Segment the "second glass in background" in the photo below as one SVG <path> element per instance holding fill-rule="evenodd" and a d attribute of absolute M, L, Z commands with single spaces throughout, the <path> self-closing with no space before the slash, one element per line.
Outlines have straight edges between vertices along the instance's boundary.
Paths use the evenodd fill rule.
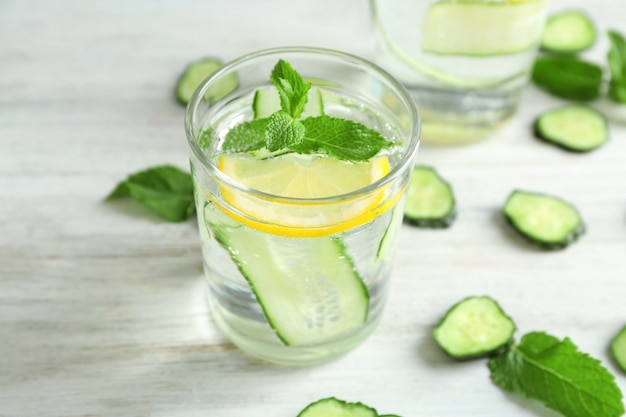
<path fill-rule="evenodd" d="M 522 89 L 528 81 L 529 71 L 537 51 L 547 12 L 547 0 L 370 0 L 378 45 L 377 56 L 378 63 L 389 71 L 408 87 L 418 105 L 422 121 L 422 139 L 428 142 L 449 143 L 462 143 L 485 137 L 514 113 L 518 105 Z"/>

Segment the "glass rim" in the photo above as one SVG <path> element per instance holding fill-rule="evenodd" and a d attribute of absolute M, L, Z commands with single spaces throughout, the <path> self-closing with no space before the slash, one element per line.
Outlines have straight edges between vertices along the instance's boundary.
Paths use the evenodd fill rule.
<path fill-rule="evenodd" d="M 284 46 L 264 49 L 245 54 L 226 63 L 219 69 L 204 80 L 193 93 L 188 103 L 185 114 L 185 130 L 189 147 L 198 161 L 220 184 L 261 199 L 270 199 L 275 202 L 281 202 L 287 204 L 312 204 L 335 203 L 349 199 L 355 199 L 374 192 L 396 179 L 415 158 L 420 142 L 420 120 L 416 104 L 407 89 L 394 77 L 375 63 L 354 54 L 334 49 L 317 47 L 301 46 Z M 326 197 L 309 198 L 280 196 L 249 187 L 239 182 L 219 169 L 203 151 L 198 144 L 193 120 L 206 90 L 223 76 L 244 63 L 259 58 L 276 55 L 278 60 L 280 55 L 292 53 L 303 54 L 311 56 L 320 56 L 333 57 L 348 63 L 367 68 L 372 73 L 384 80 L 393 90 L 407 110 L 411 123 L 409 142 L 397 163 L 392 166 L 389 172 L 379 179 L 365 186 L 349 192 Z"/>

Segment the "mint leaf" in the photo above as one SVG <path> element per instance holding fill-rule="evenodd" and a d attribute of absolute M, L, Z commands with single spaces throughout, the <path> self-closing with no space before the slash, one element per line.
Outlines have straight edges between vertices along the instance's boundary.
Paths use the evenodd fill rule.
<path fill-rule="evenodd" d="M 611 44 L 608 54 L 608 64 L 611 77 L 610 78 L 608 93 L 609 98 L 618 103 L 626 103 L 626 41 L 622 35 L 615 31 L 609 30 L 608 34 Z"/>
<path fill-rule="evenodd" d="M 248 152 L 260 149 L 266 145 L 266 132 L 269 121 L 269 119 L 257 119 L 252 121 L 242 123 L 232 128 L 227 134 L 221 147 L 223 151 L 235 153 Z"/>
<path fill-rule="evenodd" d="M 279 94 L 282 110 L 294 119 L 298 119 L 302 114 L 308 98 L 308 92 L 312 84 L 305 82 L 298 72 L 296 72 L 290 64 L 283 60 L 279 60 L 273 69 L 270 78 L 273 84 L 277 89 Z"/>
<path fill-rule="evenodd" d="M 601 67 L 593 63 L 586 61 L 574 56 L 544 56 L 536 59 L 531 72 L 531 77 L 533 81 L 537 86 L 558 97 L 571 100 L 588 101 L 595 99 L 600 95 L 600 90 L 602 83 L 603 72 Z"/>
<path fill-rule="evenodd" d="M 303 123 L 291 117 L 285 112 L 283 110 L 276 112 L 270 116 L 266 131 L 266 148 L 270 151 L 276 151 L 287 148 L 291 148 L 302 142 L 305 134 L 305 128 Z"/>
<path fill-rule="evenodd" d="M 532 332 L 524 335 L 519 344 L 511 347 L 503 353 L 489 360 L 488 364 L 493 382 L 505 390 L 519 393 L 542 402 L 548 407 L 570 417 L 617 417 L 623 415 L 625 411 L 622 401 L 622 394 L 613 377 L 597 360 L 584 353 L 579 352 L 577 348 L 568 337 L 562 341 L 543 332 Z"/>
<path fill-rule="evenodd" d="M 368 159 L 375 155 L 383 148 L 392 144 L 376 131 L 368 128 L 362 124 L 354 121 L 324 115 L 305 119 L 301 122 L 307 130 L 302 143 L 291 147 L 296 151 L 302 153 L 310 153 L 322 151 L 339 159 L 356 161 Z"/>
<path fill-rule="evenodd" d="M 173 166 L 163 165 L 138 172 L 129 176 L 126 180 L 120 182 L 107 198 L 109 200 L 130 197 L 147 207 L 166 220 L 173 222 L 181 222 L 191 217 L 195 211 L 192 179 L 189 174 Z"/>

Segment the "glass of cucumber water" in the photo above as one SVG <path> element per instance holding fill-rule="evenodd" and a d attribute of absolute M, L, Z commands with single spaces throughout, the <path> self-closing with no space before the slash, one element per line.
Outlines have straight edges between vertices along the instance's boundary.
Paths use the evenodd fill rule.
<path fill-rule="evenodd" d="M 210 307 L 215 322 L 240 350 L 266 361 L 287 365 L 311 365 L 333 359 L 361 343 L 376 328 L 384 308 L 399 227 L 402 223 L 405 195 L 418 147 L 420 128 L 416 107 L 407 90 L 394 78 L 366 60 L 338 51 L 314 48 L 286 47 L 255 52 L 230 62 L 201 83 L 187 106 L 186 127 Z"/>
<path fill-rule="evenodd" d="M 377 43 L 377 62 L 406 84 L 417 103 L 422 121 L 422 137 L 425 142 L 462 143 L 482 138 L 491 133 L 514 113 L 519 103 L 522 87 L 527 83 L 531 66 L 539 45 L 548 7 L 548 0 L 370 0 Z"/>

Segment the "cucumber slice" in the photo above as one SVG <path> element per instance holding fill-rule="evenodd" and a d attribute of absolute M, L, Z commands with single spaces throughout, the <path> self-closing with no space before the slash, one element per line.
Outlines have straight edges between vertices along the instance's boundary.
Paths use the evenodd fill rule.
<path fill-rule="evenodd" d="M 616 335 L 613 339 L 611 345 L 611 353 L 616 362 L 621 369 L 626 373 L 626 326 L 624 326 Z"/>
<path fill-rule="evenodd" d="M 543 31 L 541 41 L 541 50 L 553 53 L 577 53 L 585 50 L 591 47 L 594 43 L 596 39 L 596 30 L 594 24 L 585 12 L 577 10 L 567 10 L 555 14 L 549 17 Z"/>
<path fill-rule="evenodd" d="M 297 417 L 378 417 L 378 414 L 376 410 L 359 402 L 348 402 L 333 397 L 329 397 L 317 401 L 310 404 L 301 411 Z"/>
<path fill-rule="evenodd" d="M 396 237 L 403 219 L 403 212 L 400 208 L 400 206 L 396 206 L 392 211 L 391 218 L 387 227 L 379 244 L 376 257 L 377 260 L 384 260 L 394 252 L 393 249 L 397 241 Z"/>
<path fill-rule="evenodd" d="M 434 54 L 480 56 L 487 56 L 513 54 L 536 47 L 540 40 L 546 8 L 546 2 L 541 0 L 490 2 L 480 2 L 464 0 L 443 0 L 430 5 L 423 24 L 423 37 L 422 50 Z"/>
<path fill-rule="evenodd" d="M 341 241 L 331 237 L 300 239 L 289 239 L 267 235 L 245 227 L 233 228 L 221 228 L 214 225 L 212 229 L 216 239 L 228 252 L 239 270 L 250 285 L 270 325 L 278 336 L 286 345 L 295 346 L 311 345 L 349 333 L 359 328 L 367 320 L 369 305 L 369 295 L 366 286 L 355 270 L 353 263 Z M 304 259 L 294 258 L 294 252 L 311 254 Z"/>
<path fill-rule="evenodd" d="M 585 231 L 584 223 L 577 209 L 569 203 L 555 196 L 533 192 L 514 190 L 509 196 L 503 208 L 503 213 L 513 228 L 529 241 L 537 246 L 547 249 L 562 249 L 568 246 L 578 239 Z"/>
<path fill-rule="evenodd" d="M 609 133 L 608 124 L 604 116 L 598 111 L 590 107 L 579 105 L 566 105 L 548 111 L 540 115 L 534 122 L 534 133 L 537 138 L 573 152 L 588 152 L 596 149 L 605 144 L 609 139 Z"/>
<path fill-rule="evenodd" d="M 599 97 L 601 88 L 603 81 L 603 71 L 601 67 L 593 63 L 581 59 L 574 56 L 544 56 L 536 59 L 531 70 L 531 79 L 536 85 L 551 94 L 561 98 L 580 101 L 588 101 L 593 100 Z"/>
<path fill-rule="evenodd" d="M 450 308 L 443 318 L 434 329 L 433 334 L 435 340 L 442 350 L 451 357 L 458 360 L 464 360 L 492 355 L 511 343 L 516 326 L 512 319 L 506 315 L 497 302 L 489 296 L 473 296 L 462 300 Z"/>
<path fill-rule="evenodd" d="M 255 94 L 253 100 L 253 106 L 254 119 L 266 118 L 270 116 L 275 112 L 281 109 L 280 100 L 278 93 L 275 89 L 260 89 L 255 91 Z M 324 114 L 324 107 L 322 98 L 322 94 L 319 88 L 311 87 L 308 93 L 308 99 L 303 112 L 300 118 L 315 117 Z"/>
<path fill-rule="evenodd" d="M 442 177 L 438 173 L 434 168 L 419 165 L 414 168 L 410 182 L 407 195 L 407 199 L 404 211 L 404 218 L 410 223 L 418 227 L 437 228 L 447 228 L 452 224 L 456 217 L 456 202 L 451 185 Z"/>
<path fill-rule="evenodd" d="M 223 63 L 220 59 L 213 57 L 204 57 L 188 64 L 176 83 L 175 94 L 178 101 L 183 105 L 187 105 L 191 97 L 202 81 L 222 67 Z M 224 97 L 236 89 L 238 85 L 237 77 L 233 73 L 215 84 L 207 91 L 204 97 L 205 101 L 214 101 Z"/>

